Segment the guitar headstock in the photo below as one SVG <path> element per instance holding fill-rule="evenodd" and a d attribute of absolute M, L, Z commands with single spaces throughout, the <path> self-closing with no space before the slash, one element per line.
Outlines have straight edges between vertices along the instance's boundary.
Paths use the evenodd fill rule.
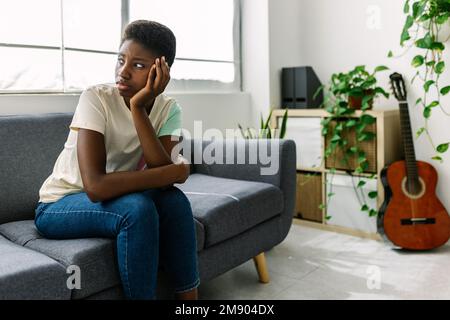
<path fill-rule="evenodd" d="M 395 96 L 398 101 L 406 101 L 407 97 L 407 95 L 404 81 L 402 75 L 396 72 L 390 75 L 391 87 L 393 92 Z"/>

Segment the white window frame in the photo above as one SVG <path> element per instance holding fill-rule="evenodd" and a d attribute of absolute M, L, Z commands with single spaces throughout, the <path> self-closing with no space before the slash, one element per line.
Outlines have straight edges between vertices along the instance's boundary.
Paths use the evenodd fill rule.
<path fill-rule="evenodd" d="M 242 91 L 241 45 L 241 0 L 234 0 L 233 40 L 234 56 L 234 61 L 195 59 L 188 59 L 181 57 L 176 57 L 175 60 L 210 62 L 234 63 L 235 76 L 234 81 L 230 83 L 225 83 L 214 80 L 194 80 L 172 79 L 167 90 L 175 93 L 208 92 L 218 92 L 222 93 L 231 92 L 238 92 Z M 65 50 L 93 53 L 110 54 L 117 56 L 118 52 L 66 47 L 64 45 L 63 33 L 61 29 L 61 38 L 62 47 L 58 46 L 26 45 L 27 44 L 0 43 L 0 47 L 21 48 L 43 49 L 52 50 L 61 50 L 62 76 L 63 90 L 41 90 L 37 89 L 29 90 L 8 90 L 0 89 L 0 95 L 7 94 L 74 94 L 81 93 L 83 90 L 67 90 L 65 85 L 64 54 Z M 129 0 L 121 0 L 122 33 L 129 21 Z M 61 23 L 63 18 L 63 2 L 61 1 L 61 18 Z M 63 22 L 60 27 L 63 28 Z"/>

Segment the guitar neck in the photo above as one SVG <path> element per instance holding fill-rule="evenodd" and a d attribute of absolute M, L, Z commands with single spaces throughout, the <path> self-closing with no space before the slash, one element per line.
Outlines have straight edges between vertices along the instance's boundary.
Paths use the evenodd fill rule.
<path fill-rule="evenodd" d="M 414 182 L 418 181 L 418 173 L 415 152 L 413 141 L 413 136 L 410 121 L 408 106 L 407 102 L 400 102 L 400 114 L 401 132 L 403 144 L 406 166 L 407 177 L 409 181 Z"/>

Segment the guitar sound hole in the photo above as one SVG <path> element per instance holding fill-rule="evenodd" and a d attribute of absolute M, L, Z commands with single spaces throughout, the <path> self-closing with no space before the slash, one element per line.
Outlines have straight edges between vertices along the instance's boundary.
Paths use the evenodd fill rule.
<path fill-rule="evenodd" d="M 414 182 L 410 183 L 407 179 L 406 186 L 406 187 L 409 193 L 413 195 L 417 195 L 421 193 L 422 189 L 422 188 L 418 180 Z"/>

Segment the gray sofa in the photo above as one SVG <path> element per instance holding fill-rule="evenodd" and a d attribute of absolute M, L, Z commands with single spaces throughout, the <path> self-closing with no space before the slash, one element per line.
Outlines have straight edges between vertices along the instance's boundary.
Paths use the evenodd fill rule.
<path fill-rule="evenodd" d="M 0 116 L 0 299 L 114 299 L 123 297 L 115 260 L 115 240 L 99 238 L 64 240 L 52 240 L 43 238 L 34 227 L 34 212 L 38 199 L 38 190 L 50 173 L 67 137 L 72 112 L 35 115 Z M 196 222 L 200 278 L 205 282 L 255 257 L 255 263 L 259 270 L 260 280 L 264 281 L 264 258 L 263 253 L 283 241 L 290 228 L 294 209 L 296 176 L 296 152 L 294 141 L 273 139 L 265 142 L 273 145 L 279 164 L 279 171 L 273 175 L 261 175 L 262 163 L 248 164 L 192 164 L 192 174 L 185 183 L 177 186 L 184 191 L 191 202 Z M 236 153 L 245 149 L 246 159 L 249 159 L 249 151 L 257 144 L 257 140 L 231 140 Z M 81 273 L 81 288 L 70 288 L 67 284 L 72 273 L 68 267 L 73 265 L 79 266 Z M 193 150 L 203 150 L 211 145 L 212 141 L 186 140 Z M 170 285 L 161 275 L 159 279 L 158 296 L 163 297 Z"/>

